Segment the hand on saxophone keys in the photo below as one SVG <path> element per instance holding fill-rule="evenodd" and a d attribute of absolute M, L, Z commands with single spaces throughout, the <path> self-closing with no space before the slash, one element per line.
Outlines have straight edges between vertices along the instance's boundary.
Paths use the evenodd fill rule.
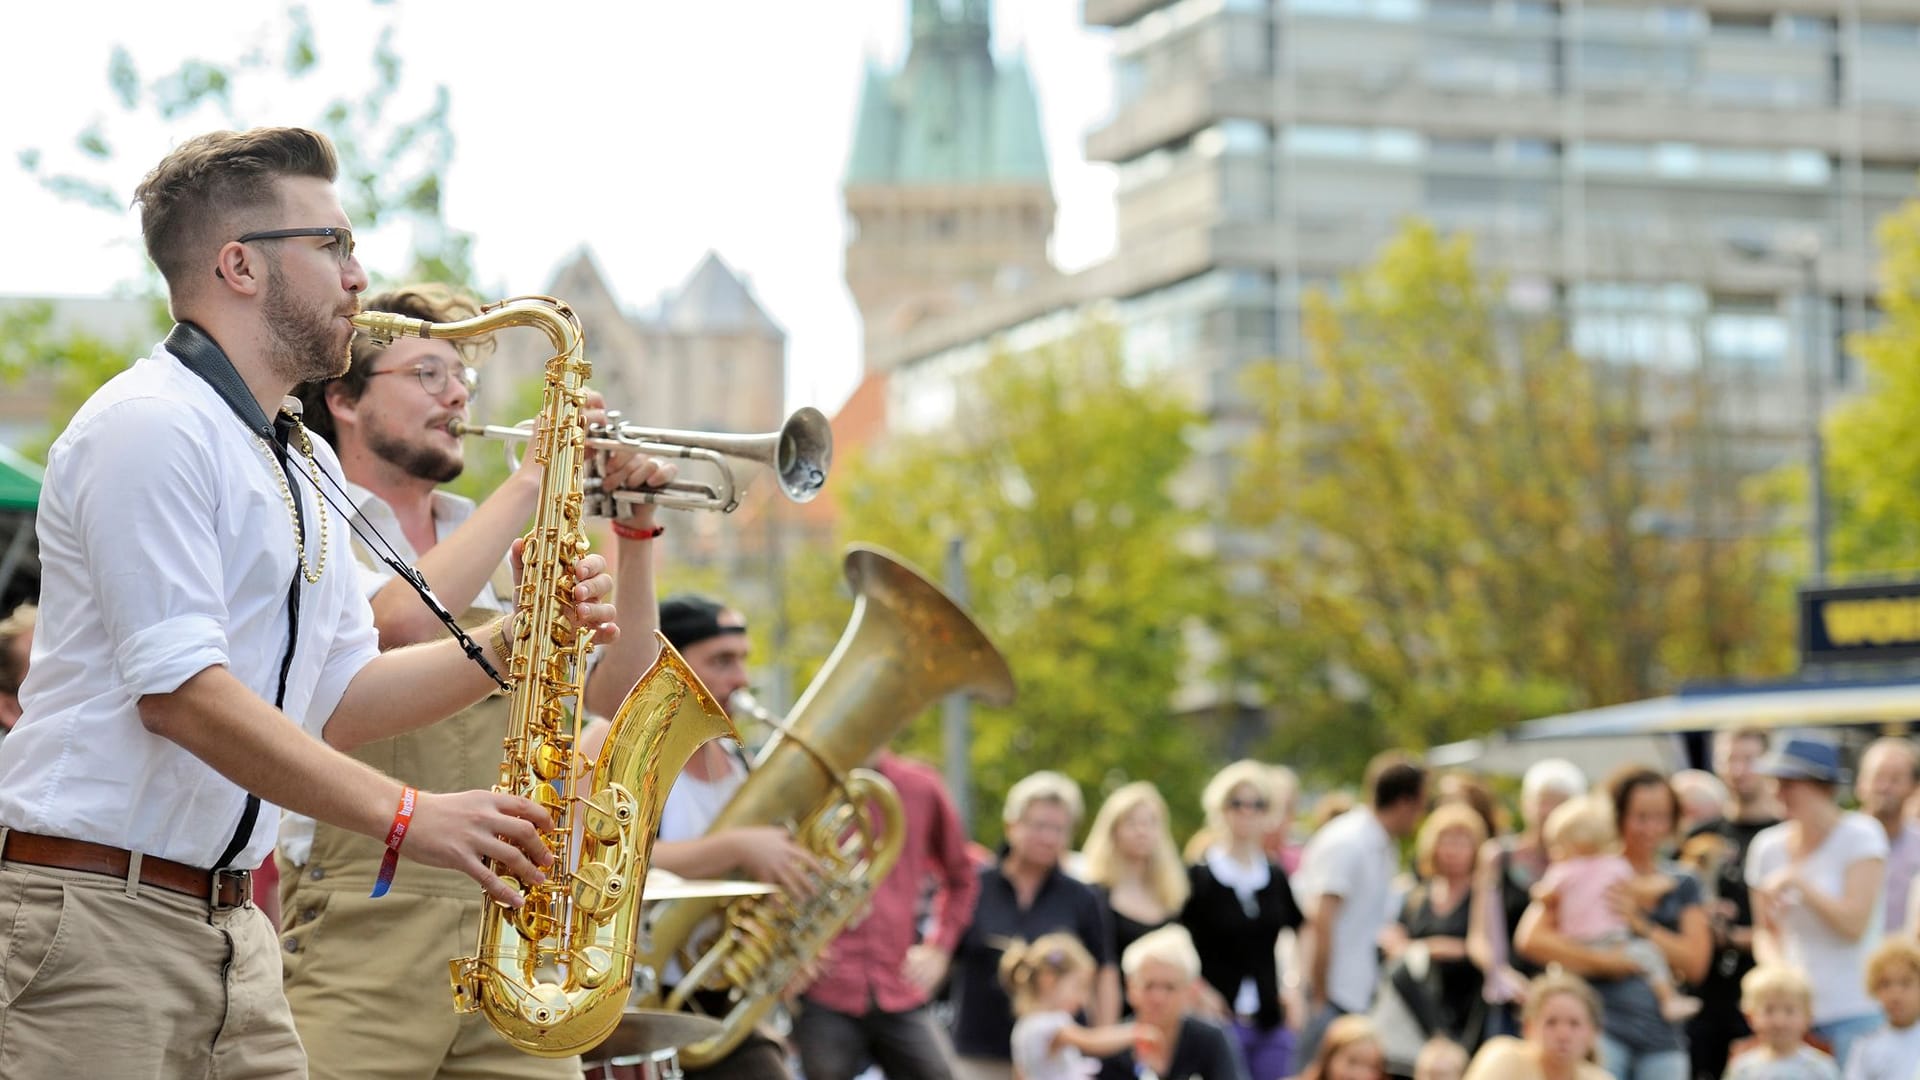
<path fill-rule="evenodd" d="M 553 857 L 540 833 L 554 827 L 550 815 L 539 804 L 517 795 L 476 790 L 449 794 L 420 792 L 400 854 L 427 865 L 462 871 L 477 880 L 491 899 L 515 909 L 524 905 L 524 897 L 496 869 L 525 885 L 539 885 L 547 879 L 543 869 L 552 865 Z"/>
<path fill-rule="evenodd" d="M 612 602 L 600 602 L 613 595 L 614 579 L 607 571 L 605 558 L 597 553 L 587 555 L 571 564 L 576 582 L 569 597 L 574 603 L 566 609 L 566 617 L 579 630 L 592 630 L 597 645 L 618 639 L 617 608 Z M 510 559 L 516 588 L 522 580 L 525 537 L 513 541 L 510 550 Z"/>

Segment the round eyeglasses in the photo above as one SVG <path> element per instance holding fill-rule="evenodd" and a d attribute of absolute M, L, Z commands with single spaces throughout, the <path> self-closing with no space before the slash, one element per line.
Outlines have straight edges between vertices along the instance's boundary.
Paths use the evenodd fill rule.
<path fill-rule="evenodd" d="M 389 369 L 369 372 L 367 378 L 393 374 L 412 374 L 416 376 L 421 386 L 430 396 L 438 397 L 446 391 L 450 374 L 467 390 L 470 397 L 477 393 L 480 379 L 478 371 L 470 366 L 461 365 L 457 367 L 435 362 L 424 361 Z"/>
<path fill-rule="evenodd" d="M 235 239 L 242 243 L 265 240 L 274 240 L 301 237 L 330 237 L 335 243 L 328 245 L 343 271 L 354 257 L 355 245 L 352 230 L 346 227 L 301 227 L 256 231 L 241 236 Z"/>

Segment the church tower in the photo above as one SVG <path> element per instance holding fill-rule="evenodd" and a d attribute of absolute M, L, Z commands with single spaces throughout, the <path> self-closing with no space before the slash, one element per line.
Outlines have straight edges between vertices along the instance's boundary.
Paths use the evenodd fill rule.
<path fill-rule="evenodd" d="M 955 311 L 995 293 L 1013 291 L 1054 272 L 1046 254 L 1055 211 L 1032 79 L 1018 55 L 997 64 L 991 52 L 990 0 L 911 0 L 911 45 L 905 64 L 895 73 L 868 66 L 844 188 L 849 224 L 845 277 L 863 316 L 867 356 L 876 355 L 876 345 L 908 332 L 918 320 Z"/>

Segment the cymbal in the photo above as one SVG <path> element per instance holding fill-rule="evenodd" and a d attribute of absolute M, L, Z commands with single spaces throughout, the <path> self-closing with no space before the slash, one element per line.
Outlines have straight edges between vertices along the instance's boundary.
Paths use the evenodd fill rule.
<path fill-rule="evenodd" d="M 722 1022 L 713 1018 L 686 1013 L 628 1008 L 624 1011 L 616 1029 L 602 1042 L 582 1055 L 592 1061 L 627 1058 L 644 1058 L 680 1048 L 720 1034 L 724 1029 Z"/>
<path fill-rule="evenodd" d="M 655 869 L 650 869 L 644 886 L 642 899 L 644 903 L 683 899 L 730 898 L 771 894 L 779 891 L 777 886 L 751 881 L 691 879 Z"/>

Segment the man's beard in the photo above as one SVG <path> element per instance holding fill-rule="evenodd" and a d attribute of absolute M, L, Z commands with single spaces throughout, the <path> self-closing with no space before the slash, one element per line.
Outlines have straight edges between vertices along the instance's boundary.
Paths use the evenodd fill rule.
<path fill-rule="evenodd" d="M 295 302 L 289 289 L 283 287 L 277 265 L 269 259 L 268 291 L 262 307 L 269 336 L 267 360 L 274 373 L 296 384 L 337 378 L 347 371 L 350 360 L 351 334 L 340 337 L 334 321 L 340 314 L 331 308 L 303 308 Z"/>
<path fill-rule="evenodd" d="M 366 445 L 375 455 L 399 468 L 410 476 L 436 484 L 449 482 L 460 476 L 464 467 L 463 461 L 459 456 L 433 446 L 410 443 L 401 438 L 394 437 L 370 425 L 365 437 Z"/>

